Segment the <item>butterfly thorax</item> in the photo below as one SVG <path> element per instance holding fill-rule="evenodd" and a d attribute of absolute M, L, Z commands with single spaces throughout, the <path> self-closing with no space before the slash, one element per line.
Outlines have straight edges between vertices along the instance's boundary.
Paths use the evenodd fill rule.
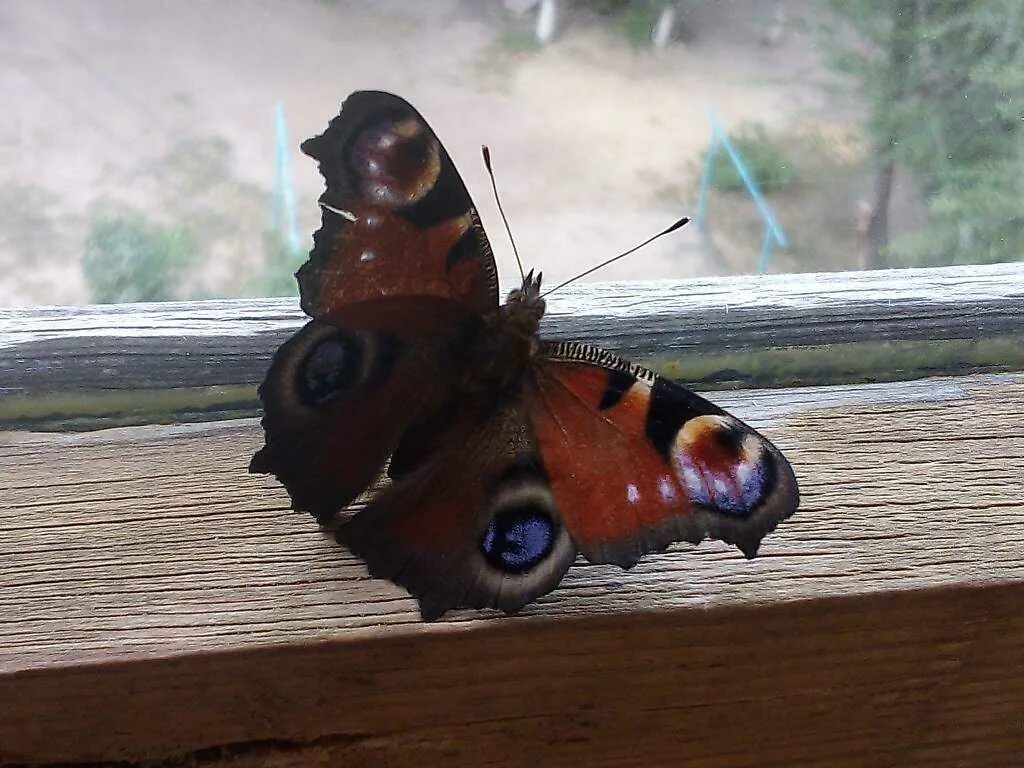
<path fill-rule="evenodd" d="M 506 302 L 489 315 L 464 340 L 461 356 L 465 366 L 462 378 L 462 392 L 475 400 L 480 397 L 490 400 L 518 393 L 532 358 L 540 351 L 539 326 L 546 305 L 539 293 L 539 280 L 533 281 L 532 274 L 525 279 L 522 287 L 511 291 Z"/>
<path fill-rule="evenodd" d="M 540 293 L 542 274 L 538 274 L 535 279 L 532 271 L 524 277 L 522 287 L 511 291 L 504 305 L 499 309 L 499 313 L 505 316 L 504 322 L 523 335 L 536 338 L 540 321 L 545 312 L 546 304 Z"/>

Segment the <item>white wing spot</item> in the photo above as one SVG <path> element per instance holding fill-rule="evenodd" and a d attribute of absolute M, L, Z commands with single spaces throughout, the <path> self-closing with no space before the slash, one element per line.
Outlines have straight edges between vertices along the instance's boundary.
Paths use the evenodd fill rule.
<path fill-rule="evenodd" d="M 320 201 L 321 208 L 341 216 L 352 222 L 356 222 L 357 218 L 355 215 L 348 211 L 331 206 Z"/>
<path fill-rule="evenodd" d="M 682 478 L 687 488 L 691 495 L 703 495 L 705 492 L 703 481 L 695 469 L 689 463 L 682 466 Z"/>
<path fill-rule="evenodd" d="M 640 499 L 640 493 L 638 487 L 634 484 L 631 483 L 627 485 L 626 494 L 627 501 L 632 504 L 638 503 Z"/>
<path fill-rule="evenodd" d="M 659 491 L 662 498 L 665 502 L 670 503 L 676 500 L 676 487 L 669 476 L 666 475 L 661 477 L 659 481 Z"/>

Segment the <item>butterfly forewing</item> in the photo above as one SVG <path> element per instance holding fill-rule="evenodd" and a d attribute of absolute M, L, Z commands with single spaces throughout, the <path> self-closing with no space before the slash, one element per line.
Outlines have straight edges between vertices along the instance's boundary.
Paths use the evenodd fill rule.
<path fill-rule="evenodd" d="M 343 305 L 382 297 L 433 296 L 463 303 L 479 313 L 493 311 L 498 305 L 498 288 L 493 255 L 472 201 L 450 157 L 422 116 L 402 98 L 384 92 L 362 91 L 351 94 L 325 132 L 301 144 L 304 152 L 318 161 L 327 188 L 321 197 L 322 226 L 315 234 L 309 261 L 297 272 L 303 309 L 314 318 Z"/>
<path fill-rule="evenodd" d="M 259 393 L 265 408 L 266 445 L 253 459 L 250 470 L 276 474 L 289 491 L 295 508 L 309 511 L 325 524 L 373 481 L 408 427 L 431 420 L 453 398 L 451 368 L 445 364 L 446 352 L 458 345 L 465 329 L 497 309 L 497 285 L 493 257 L 469 196 L 445 149 L 422 117 L 406 101 L 385 92 L 353 93 L 324 133 L 303 143 L 303 150 L 318 161 L 327 186 L 322 198 L 322 227 L 314 234 L 314 247 L 298 274 L 303 309 L 315 319 L 279 349 Z"/>

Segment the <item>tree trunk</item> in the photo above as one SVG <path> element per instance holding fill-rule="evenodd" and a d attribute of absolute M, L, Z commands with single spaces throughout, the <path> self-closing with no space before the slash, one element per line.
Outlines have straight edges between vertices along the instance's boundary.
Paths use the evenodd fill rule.
<path fill-rule="evenodd" d="M 875 182 L 874 198 L 867 230 L 862 268 L 867 269 L 883 268 L 887 266 L 885 252 L 889 239 L 889 210 L 895 165 L 891 160 L 882 165 L 878 170 Z"/>
<path fill-rule="evenodd" d="M 885 253 L 889 240 L 889 210 L 895 167 L 894 150 L 900 138 L 894 128 L 888 138 L 887 146 L 878 148 L 878 157 L 882 162 L 878 169 L 875 183 L 874 196 L 865 244 L 863 267 L 867 269 L 887 267 Z M 914 47 L 912 36 L 918 16 L 917 0 L 901 0 L 894 5 L 890 45 L 889 68 L 889 103 L 896 104 L 906 96 L 909 66 Z"/>

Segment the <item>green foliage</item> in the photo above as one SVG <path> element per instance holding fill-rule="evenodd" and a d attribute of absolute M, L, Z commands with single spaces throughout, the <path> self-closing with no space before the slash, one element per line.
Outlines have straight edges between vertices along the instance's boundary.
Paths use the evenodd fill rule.
<path fill-rule="evenodd" d="M 588 8 L 597 13 L 608 15 L 615 13 L 620 12 L 635 4 L 627 0 L 580 0 L 579 5 Z M 644 2 L 642 4 L 646 5 L 648 3 Z"/>
<path fill-rule="evenodd" d="M 140 168 L 134 189 L 136 201 L 159 213 L 159 221 L 106 197 L 91 211 L 81 265 L 91 300 L 99 303 L 207 298 L 246 295 L 295 295 L 295 284 L 291 274 L 302 260 L 288 255 L 278 238 L 263 235 L 267 222 L 267 190 L 239 179 L 234 173 L 232 144 L 222 138 L 198 136 L 181 139 L 164 155 Z"/>
<path fill-rule="evenodd" d="M 268 297 L 295 296 L 297 292 L 297 286 L 294 274 L 305 259 L 305 254 L 293 252 L 278 232 L 268 231 L 264 236 L 264 261 L 262 273 L 255 289 L 256 295 Z"/>
<path fill-rule="evenodd" d="M 741 126 L 729 136 L 763 194 L 768 194 L 783 189 L 792 183 L 794 175 L 793 167 L 777 142 L 770 137 L 762 124 L 748 123 Z M 716 151 L 711 180 L 712 186 L 718 190 L 728 192 L 740 192 L 746 188 L 735 166 L 720 146 Z M 706 159 L 706 152 L 701 159 L 702 166 Z"/>
<path fill-rule="evenodd" d="M 899 0 L 890 4 L 867 0 L 829 0 L 838 25 L 829 45 L 834 69 L 852 78 L 868 110 L 866 125 L 878 167 L 890 161 L 911 171 L 924 196 L 930 218 L 926 228 L 894 241 L 888 250 L 891 261 L 907 264 L 979 263 L 1024 258 L 1024 52 L 1024 5 L 1017 0 L 986 0 L 972 3 L 943 0 Z"/>
<path fill-rule="evenodd" d="M 651 41 L 652 29 L 657 19 L 659 10 L 653 3 L 649 2 L 629 3 L 621 13 L 619 23 L 624 34 L 631 45 L 636 49 L 650 45 Z"/>
<path fill-rule="evenodd" d="M 541 49 L 541 45 L 532 26 L 521 23 L 509 22 L 503 27 L 498 40 L 498 44 L 509 53 L 518 54 L 535 53 Z"/>
<path fill-rule="evenodd" d="M 157 301 L 184 298 L 183 283 L 184 273 L 194 257 L 196 249 L 195 239 L 188 228 L 181 226 L 163 226 L 134 211 L 124 211 L 115 213 L 99 213 L 92 220 L 86 237 L 83 270 L 92 301 L 99 303 L 114 303 L 140 301 Z"/>
<path fill-rule="evenodd" d="M 598 14 L 610 17 L 633 47 L 639 48 L 650 44 L 652 30 L 661 9 L 665 3 L 660 0 L 583 0 L 579 4 Z"/>

